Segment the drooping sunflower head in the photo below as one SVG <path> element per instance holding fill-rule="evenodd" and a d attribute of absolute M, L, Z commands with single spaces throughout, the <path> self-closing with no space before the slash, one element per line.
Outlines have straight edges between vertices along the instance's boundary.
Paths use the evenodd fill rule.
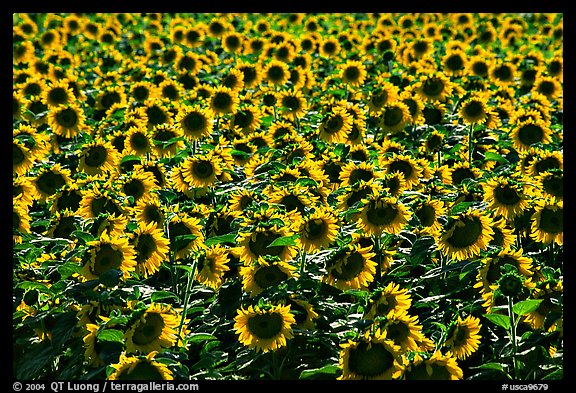
<path fill-rule="evenodd" d="M 153 351 L 145 356 L 137 355 L 128 356 L 124 352 L 120 356 L 119 362 L 111 365 L 114 370 L 106 379 L 111 380 L 172 380 L 174 379 L 172 371 L 164 364 L 154 360 L 157 352 Z"/>
<path fill-rule="evenodd" d="M 237 315 L 234 319 L 235 323 L 234 328 L 240 342 L 244 345 L 262 352 L 274 351 L 287 346 L 287 341 L 293 338 L 292 326 L 296 323 L 289 305 L 273 305 L 263 308 L 250 305 L 246 310 L 243 306 L 237 311 Z"/>

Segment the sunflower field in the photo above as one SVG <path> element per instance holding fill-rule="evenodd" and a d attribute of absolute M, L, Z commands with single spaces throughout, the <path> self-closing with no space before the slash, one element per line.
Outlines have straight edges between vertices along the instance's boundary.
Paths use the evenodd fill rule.
<path fill-rule="evenodd" d="M 21 380 L 373 380 L 558 380 L 563 378 L 563 15 L 559 13 L 190 13 L 17 13 L 13 15 L 13 227 L 12 242 L 13 376 Z"/>

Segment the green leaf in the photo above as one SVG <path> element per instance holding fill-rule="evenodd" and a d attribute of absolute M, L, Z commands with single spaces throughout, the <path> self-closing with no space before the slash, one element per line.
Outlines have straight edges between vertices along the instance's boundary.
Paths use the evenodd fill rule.
<path fill-rule="evenodd" d="M 300 373 L 299 379 L 316 379 L 313 377 L 320 376 L 318 377 L 336 376 L 339 371 L 339 367 L 333 364 L 329 364 L 320 368 L 314 369 L 305 370 Z"/>
<path fill-rule="evenodd" d="M 197 238 L 197 235 L 191 234 L 188 234 L 184 235 L 179 235 L 174 237 L 174 241 L 172 242 L 171 242 L 173 247 L 178 250 L 183 248 L 189 244 L 189 243 Z"/>
<path fill-rule="evenodd" d="M 115 329 L 102 329 L 97 333 L 97 337 L 98 341 L 120 342 L 120 343 L 124 342 L 124 334 L 122 331 Z"/>
<path fill-rule="evenodd" d="M 500 155 L 496 153 L 489 151 L 487 151 L 484 156 L 485 160 L 490 161 L 495 161 L 506 164 L 510 162 L 507 159 Z"/>
<path fill-rule="evenodd" d="M 429 252 L 433 250 L 436 245 L 434 238 L 430 236 L 425 236 L 419 238 L 414 242 L 410 252 L 410 262 L 415 265 L 422 263 L 426 258 Z"/>
<path fill-rule="evenodd" d="M 456 215 L 463 212 L 467 211 L 468 209 L 474 202 L 459 202 L 452 207 L 450 213 L 452 215 Z"/>
<path fill-rule="evenodd" d="M 510 329 L 511 324 L 510 319 L 508 316 L 499 314 L 484 314 L 484 317 L 493 323 L 507 330 Z"/>
<path fill-rule="evenodd" d="M 78 238 L 85 242 L 86 243 L 90 242 L 94 240 L 94 236 L 91 234 L 90 233 L 78 230 L 76 230 L 70 233 L 70 235 L 74 238 Z"/>
<path fill-rule="evenodd" d="M 187 342 L 190 343 L 198 343 L 207 341 L 212 340 L 218 340 L 216 339 L 218 338 L 211 334 L 207 333 L 191 333 L 187 338 Z"/>
<path fill-rule="evenodd" d="M 179 301 L 180 300 L 177 295 L 172 292 L 161 290 L 163 291 L 156 291 L 152 293 L 150 297 L 151 301 L 156 302 L 166 301 L 168 299 L 173 299 L 177 301 Z"/>
<path fill-rule="evenodd" d="M 521 301 L 513 305 L 512 309 L 515 314 L 520 315 L 525 315 L 534 311 L 537 310 L 543 300 L 544 299 L 531 299 L 527 300 Z"/>
<path fill-rule="evenodd" d="M 267 248 L 273 247 L 276 246 L 291 246 L 296 245 L 296 239 L 300 238 L 299 237 L 299 233 L 294 235 L 288 236 L 284 236 L 276 239 L 267 246 Z"/>
<path fill-rule="evenodd" d="M 120 162 L 120 165 L 122 165 L 127 162 L 132 161 L 136 161 L 140 162 L 141 161 L 140 157 L 139 157 L 132 155 L 127 155 L 123 157 Z"/>
<path fill-rule="evenodd" d="M 73 275 L 74 274 L 80 274 L 82 269 L 82 267 L 80 266 L 75 262 L 68 261 L 58 267 L 57 269 L 60 274 L 62 279 L 66 279 Z"/>
<path fill-rule="evenodd" d="M 230 243 L 234 244 L 236 240 L 235 241 L 237 234 L 235 233 L 229 233 L 229 234 L 218 236 L 211 237 L 205 240 L 205 245 L 209 247 L 210 246 L 217 244 L 224 243 Z"/>
<path fill-rule="evenodd" d="M 505 372 L 504 368 L 503 367 L 500 363 L 492 362 L 488 363 L 486 363 L 479 366 L 473 367 L 470 368 L 475 369 L 483 369 L 498 370 L 504 372 Z"/>

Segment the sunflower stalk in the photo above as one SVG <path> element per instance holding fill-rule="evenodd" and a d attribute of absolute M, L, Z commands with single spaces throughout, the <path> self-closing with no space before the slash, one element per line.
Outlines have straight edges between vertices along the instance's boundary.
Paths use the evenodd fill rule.
<path fill-rule="evenodd" d="M 195 258 L 188 273 L 186 288 L 184 295 L 184 301 L 180 323 L 178 329 L 178 337 L 181 337 L 183 326 L 186 318 L 188 305 L 190 298 L 190 293 L 194 279 L 197 264 Z"/>
<path fill-rule="evenodd" d="M 510 338 L 512 346 L 512 360 L 513 374 L 515 379 L 519 379 L 517 373 L 518 371 L 516 355 L 517 354 L 516 323 L 514 314 L 513 309 L 513 301 L 511 296 L 508 296 L 508 312 L 510 320 Z"/>
<path fill-rule="evenodd" d="M 472 164 L 473 146 L 473 137 L 474 125 L 473 121 L 470 125 L 469 135 L 468 152 L 470 168 L 472 168 Z"/>

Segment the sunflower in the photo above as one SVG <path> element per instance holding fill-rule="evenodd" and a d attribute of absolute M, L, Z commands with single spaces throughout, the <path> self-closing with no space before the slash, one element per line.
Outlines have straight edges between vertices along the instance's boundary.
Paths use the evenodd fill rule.
<path fill-rule="evenodd" d="M 61 105 L 66 105 L 72 103 L 76 98 L 67 80 L 60 80 L 44 88 L 41 94 L 42 101 L 48 108 L 52 108 Z"/>
<path fill-rule="evenodd" d="M 176 123 L 182 131 L 185 138 L 189 140 L 197 140 L 211 135 L 214 125 L 214 114 L 210 109 L 202 108 L 198 105 L 193 106 L 185 105 L 178 105 L 178 112 L 176 118 Z"/>
<path fill-rule="evenodd" d="M 482 170 L 476 167 L 471 166 L 468 160 L 464 161 L 459 161 L 457 162 L 447 170 L 447 176 L 451 184 L 455 186 L 460 186 L 466 184 L 465 181 L 469 179 L 474 180 L 479 179 L 482 175 Z"/>
<path fill-rule="evenodd" d="M 86 144 L 81 147 L 81 151 L 79 155 L 80 160 L 78 169 L 83 172 L 89 175 L 94 175 L 109 174 L 117 169 L 120 161 L 120 155 L 110 142 L 105 141 L 100 138 L 98 138 L 93 141 Z"/>
<path fill-rule="evenodd" d="M 96 97 L 96 109 L 99 110 L 107 111 L 115 105 L 122 108 L 126 106 L 127 102 L 126 94 L 122 86 L 115 85 L 106 86 L 102 91 L 100 91 Z"/>
<path fill-rule="evenodd" d="M 444 344 L 456 358 L 462 360 L 467 358 L 478 350 L 481 338 L 480 331 L 481 326 L 479 318 L 470 315 L 463 319 L 459 316 L 451 334 Z"/>
<path fill-rule="evenodd" d="M 532 294 L 531 298 L 537 300 L 542 300 L 537 309 L 523 316 L 522 320 L 531 326 L 535 329 L 544 329 L 547 323 L 550 323 L 549 332 L 558 330 L 562 331 L 563 327 L 563 310 L 562 306 L 563 294 L 563 280 L 548 282 L 535 288 Z"/>
<path fill-rule="evenodd" d="M 153 275 L 159 270 L 160 266 L 167 258 L 169 250 L 169 239 L 166 238 L 162 229 L 158 227 L 156 223 L 140 223 L 133 233 L 130 236 L 130 243 L 134 248 L 136 255 L 136 273 L 146 278 Z"/>
<path fill-rule="evenodd" d="M 430 344 L 430 340 L 426 338 L 422 331 L 423 327 L 418 320 L 418 316 L 409 315 L 405 310 L 400 312 L 391 312 L 386 315 L 386 319 L 375 323 L 385 334 L 387 338 L 400 348 L 399 351 L 403 353 L 414 351 L 423 351 L 422 344 L 426 346 Z"/>
<path fill-rule="evenodd" d="M 239 235 L 237 252 L 239 252 L 239 257 L 242 262 L 247 265 L 257 262 L 259 257 L 277 257 L 283 262 L 291 259 L 297 254 L 297 248 L 293 246 L 280 245 L 270 246 L 272 242 L 279 238 L 292 235 L 292 234 L 286 226 L 279 227 L 275 225 L 267 227 L 262 224 L 251 230 L 240 230 Z"/>
<path fill-rule="evenodd" d="M 336 379 L 341 380 L 388 380 L 397 379 L 402 375 L 403 367 L 401 364 L 401 356 L 400 347 L 398 346 L 383 333 L 378 329 L 373 333 L 367 332 L 361 337 L 354 341 L 349 339 L 345 344 L 341 344 L 341 348 L 339 359 L 339 367 L 343 373 Z"/>
<path fill-rule="evenodd" d="M 379 124 L 384 132 L 390 132 L 395 133 L 403 130 L 407 124 L 412 122 L 408 106 L 403 102 L 399 100 L 392 101 L 388 101 L 380 110 L 380 120 Z"/>
<path fill-rule="evenodd" d="M 332 110 L 324 116 L 318 128 L 319 135 L 320 139 L 330 143 L 342 143 L 346 142 L 347 134 L 351 131 L 353 119 L 348 113 L 346 107 L 338 105 L 332 108 Z"/>
<path fill-rule="evenodd" d="M 300 236 L 296 240 L 297 247 L 308 253 L 315 253 L 324 249 L 330 245 L 335 241 L 338 234 L 339 222 L 337 216 L 329 207 L 321 207 L 306 215 L 294 223 L 294 232 Z"/>
<path fill-rule="evenodd" d="M 86 122 L 86 117 L 81 107 L 77 103 L 73 102 L 73 103 L 59 105 L 49 110 L 47 122 L 53 132 L 61 137 L 70 138 L 77 136 L 80 132 L 85 131 L 86 127 L 85 120 Z"/>
<path fill-rule="evenodd" d="M 388 197 L 383 194 L 376 192 L 369 196 L 364 201 L 364 206 L 362 206 L 358 224 L 361 230 L 369 234 L 378 236 L 385 232 L 386 233 L 398 234 L 404 227 L 407 223 L 411 215 L 409 208 L 405 205 L 401 203 L 394 197 Z"/>
<path fill-rule="evenodd" d="M 484 301 L 483 306 L 489 309 L 493 306 L 493 294 L 494 289 L 498 287 L 498 281 L 502 276 L 503 266 L 512 266 L 516 271 L 527 279 L 533 275 L 534 269 L 532 258 L 524 254 L 523 248 L 514 250 L 511 245 L 500 250 L 497 254 L 483 258 L 481 261 L 481 266 L 476 277 L 477 281 L 473 288 L 479 288 L 481 294 Z"/>
<path fill-rule="evenodd" d="M 153 143 L 153 147 L 155 154 L 158 158 L 172 157 L 176 155 L 176 153 L 184 148 L 184 143 L 182 139 L 182 130 L 173 124 L 162 124 L 160 125 L 154 126 L 150 133 L 150 136 Z"/>
<path fill-rule="evenodd" d="M 514 83 L 517 77 L 518 71 L 517 66 L 512 62 L 507 61 L 501 58 L 499 58 L 492 61 L 488 71 L 488 75 L 493 84 L 500 86 L 503 85 L 510 85 Z"/>
<path fill-rule="evenodd" d="M 231 89 L 227 87 L 223 86 L 218 86 L 213 89 L 211 96 L 209 98 L 209 107 L 215 115 L 220 115 L 234 113 L 236 112 L 239 101 L 238 94 Z"/>
<path fill-rule="evenodd" d="M 190 252 L 200 250 L 203 246 L 205 237 L 202 231 L 202 225 L 199 218 L 189 216 L 186 212 L 179 212 L 171 218 L 167 226 L 167 232 L 169 236 L 170 244 L 170 251 L 175 253 L 176 260 L 187 257 Z"/>
<path fill-rule="evenodd" d="M 153 151 L 153 145 L 149 131 L 143 127 L 133 126 L 128 129 L 126 134 L 125 143 L 125 148 L 123 153 L 127 155 L 141 156 L 145 156 Z"/>
<path fill-rule="evenodd" d="M 529 162 L 527 167 L 525 167 L 525 171 L 529 176 L 538 177 L 542 173 L 546 171 L 557 170 L 563 170 L 563 152 L 559 151 L 539 150 L 535 156 Z"/>
<path fill-rule="evenodd" d="M 364 84 L 367 74 L 366 68 L 364 64 L 357 60 L 348 60 L 340 66 L 340 77 L 342 81 L 354 87 L 358 87 Z"/>
<path fill-rule="evenodd" d="M 117 194 L 106 188 L 102 189 L 97 185 L 91 189 L 81 191 L 82 197 L 80 202 L 80 206 L 78 210 L 78 214 L 87 219 L 97 218 L 100 214 L 104 213 L 121 216 L 128 212 L 128 209 L 126 208 L 121 200 L 122 195 Z"/>
<path fill-rule="evenodd" d="M 535 79 L 534 83 L 532 87 L 532 91 L 539 93 L 547 97 L 550 101 L 557 99 L 561 97 L 563 92 L 563 88 L 561 82 L 556 77 L 547 75 L 540 73 Z"/>
<path fill-rule="evenodd" d="M 98 239 L 87 243 L 88 248 L 87 253 L 87 260 L 82 270 L 82 274 L 86 280 L 98 279 L 104 274 L 112 270 L 119 270 L 122 274 L 122 279 L 127 279 L 135 269 L 136 265 L 136 254 L 134 248 L 129 243 L 127 238 L 119 237 L 111 237 L 106 232 L 102 232 Z"/>
<path fill-rule="evenodd" d="M 399 88 L 395 85 L 385 80 L 378 78 L 377 83 L 374 88 L 370 92 L 367 98 L 368 103 L 368 107 L 371 112 L 376 113 L 380 111 L 387 103 L 395 101 L 398 99 L 400 92 Z"/>
<path fill-rule="evenodd" d="M 443 355 L 440 350 L 436 350 L 431 356 L 426 354 L 416 353 L 410 362 L 406 356 L 403 364 L 404 368 L 401 379 L 408 380 L 461 380 L 463 377 L 463 372 L 457 362 L 457 358 L 451 353 Z"/>
<path fill-rule="evenodd" d="M 46 234 L 50 237 L 55 238 L 63 238 L 68 239 L 73 241 L 76 239 L 71 235 L 78 227 L 79 217 L 69 210 L 65 210 L 61 212 L 58 212 L 54 215 L 49 228 Z"/>
<path fill-rule="evenodd" d="M 396 314 L 409 311 L 412 301 L 411 297 L 407 289 L 401 287 L 396 283 L 390 282 L 385 288 L 375 292 L 371 296 L 365 318 L 370 320 L 374 320 L 378 317 L 385 317 L 391 313 Z"/>
<path fill-rule="evenodd" d="M 416 185 L 421 181 L 421 177 L 423 173 L 423 169 L 416 159 L 402 152 L 397 153 L 395 152 L 390 155 L 379 156 L 380 165 L 383 171 L 387 174 L 391 174 L 395 172 L 400 172 L 404 177 L 404 181 L 406 185 L 406 188 L 410 189 Z"/>
<path fill-rule="evenodd" d="M 251 105 L 243 105 L 238 108 L 238 110 L 233 113 L 231 119 L 231 128 L 236 131 L 244 135 L 249 135 L 255 132 L 261 124 L 262 120 L 263 114 L 262 110 L 258 107 L 250 104 Z"/>
<path fill-rule="evenodd" d="M 13 204 L 20 204 L 23 206 L 31 206 L 34 202 L 33 196 L 34 194 L 34 187 L 31 182 L 30 178 L 23 176 L 19 176 L 17 175 L 13 177 Z"/>
<path fill-rule="evenodd" d="M 296 121 L 304 116 L 307 112 L 309 106 L 301 90 L 293 90 L 284 90 L 280 92 L 278 98 L 280 114 L 284 116 L 293 121 Z"/>
<path fill-rule="evenodd" d="M 34 166 L 35 158 L 30 150 L 25 146 L 24 142 L 22 142 L 18 139 L 13 139 L 13 175 L 24 175 Z"/>
<path fill-rule="evenodd" d="M 501 176 L 497 176 L 490 179 L 483 184 L 484 192 L 484 201 L 488 204 L 488 208 L 492 210 L 497 214 L 504 216 L 507 219 L 511 219 L 523 213 L 530 203 L 527 197 L 526 187 L 511 179 Z"/>
<path fill-rule="evenodd" d="M 126 351 L 129 353 L 139 353 L 148 354 L 161 351 L 166 348 L 170 348 L 179 342 L 177 330 L 181 319 L 177 312 L 169 305 L 164 305 L 151 303 L 139 317 L 130 325 L 125 334 L 126 340 Z"/>
<path fill-rule="evenodd" d="M 165 216 L 165 209 L 156 193 L 145 193 L 136 201 L 135 210 L 135 218 L 137 222 L 141 222 L 147 224 L 154 223 L 161 226 L 164 222 Z"/>
<path fill-rule="evenodd" d="M 500 219 L 493 219 L 493 224 L 492 229 L 494 230 L 493 239 L 489 243 L 489 245 L 497 247 L 504 249 L 511 246 L 515 243 L 516 239 L 512 225 L 508 224 L 504 217 L 500 217 Z"/>
<path fill-rule="evenodd" d="M 374 279 L 377 264 L 374 258 L 377 255 L 371 251 L 373 247 L 363 247 L 359 244 L 351 244 L 338 249 L 331 253 L 328 259 L 326 267 L 327 272 L 322 279 L 323 282 L 342 290 L 351 289 L 361 289 L 366 288 Z"/>
<path fill-rule="evenodd" d="M 297 277 L 297 274 L 295 273 L 296 267 L 289 263 L 281 261 L 278 257 L 268 255 L 263 257 L 259 256 L 256 262 L 249 265 L 240 267 L 239 271 L 244 289 L 252 298 L 268 288 L 275 287 L 293 277 Z"/>
<path fill-rule="evenodd" d="M 513 125 L 510 134 L 513 142 L 513 146 L 520 152 L 524 152 L 537 143 L 547 144 L 552 141 L 551 136 L 552 131 L 550 129 L 542 120 L 533 120 L 529 119 Z"/>
<path fill-rule="evenodd" d="M 559 200 L 563 200 L 563 169 L 555 169 L 553 170 L 546 170 L 541 173 L 538 173 L 537 177 L 538 187 L 543 197 L 554 197 Z"/>
<path fill-rule="evenodd" d="M 185 180 L 193 187 L 201 188 L 204 187 L 212 186 L 217 183 L 218 177 L 222 172 L 222 167 L 220 159 L 212 151 L 200 155 L 190 156 L 185 158 L 180 165 L 182 169 L 182 174 Z"/>
<path fill-rule="evenodd" d="M 95 324 L 89 323 L 83 326 L 89 331 L 83 338 L 85 349 L 85 358 L 90 366 L 95 367 L 101 367 L 106 365 L 106 363 L 103 359 L 104 356 L 109 356 L 113 353 L 120 353 L 124 347 L 120 342 L 114 341 L 108 341 L 99 339 L 99 333 L 106 330 Z"/>
<path fill-rule="evenodd" d="M 561 246 L 563 245 L 563 200 L 554 197 L 550 198 L 544 198 L 534 202 L 534 212 L 531 216 L 530 237 L 537 242 L 545 244 L 555 243 Z"/>
<path fill-rule="evenodd" d="M 487 97 L 486 95 L 475 92 L 470 95 L 461 105 L 459 111 L 460 116 L 465 123 L 484 124 L 488 118 Z"/>
<path fill-rule="evenodd" d="M 415 84 L 414 91 L 420 95 L 425 102 L 429 102 L 438 101 L 443 102 L 455 92 L 456 88 L 453 82 L 444 74 L 440 72 L 436 72 L 430 75 L 423 75 L 421 79 Z"/>
<path fill-rule="evenodd" d="M 244 74 L 240 71 L 235 68 L 230 68 L 221 78 L 219 85 L 230 88 L 234 92 L 238 94 L 244 89 Z"/>
<path fill-rule="evenodd" d="M 443 225 L 438 243 L 438 248 L 444 255 L 457 260 L 464 260 L 478 256 L 482 250 L 486 250 L 489 242 L 493 238 L 492 219 L 481 211 L 469 209 L 469 210 L 448 218 L 447 222 Z"/>
<path fill-rule="evenodd" d="M 13 243 L 21 243 L 23 238 L 19 235 L 23 234 L 30 233 L 30 222 L 31 218 L 29 214 L 29 207 L 21 203 L 13 203 Z"/>
<path fill-rule="evenodd" d="M 287 298 L 282 304 L 289 305 L 295 319 L 295 326 L 301 329 L 314 330 L 316 326 L 316 321 L 319 317 L 319 315 L 314 309 L 311 303 L 297 295 L 292 293 Z"/>
<path fill-rule="evenodd" d="M 216 290 L 221 286 L 226 272 L 230 270 L 229 265 L 230 261 L 228 249 L 218 244 L 216 244 L 202 250 L 194 255 L 198 264 L 195 279 L 202 284 Z"/>
<path fill-rule="evenodd" d="M 142 80 L 135 83 L 129 88 L 128 95 L 128 99 L 133 102 L 143 103 L 149 99 L 152 99 L 158 97 L 158 87 L 150 81 Z"/>
<path fill-rule="evenodd" d="M 294 316 L 289 305 L 284 306 L 280 305 L 263 307 L 250 305 L 246 310 L 243 306 L 237 311 L 237 315 L 234 319 L 234 329 L 241 344 L 262 352 L 275 351 L 286 346 L 288 340 L 293 338 L 292 326 L 296 323 Z"/>
<path fill-rule="evenodd" d="M 417 201 L 412 207 L 413 214 L 417 217 L 422 228 L 417 231 L 423 235 L 427 235 L 436 236 L 441 229 L 442 225 L 438 217 L 444 216 L 447 210 L 445 203 L 441 200 L 428 195 L 424 200 Z"/>
<path fill-rule="evenodd" d="M 68 184 L 71 184 L 71 173 L 69 169 L 61 168 L 63 167 L 58 163 L 52 166 L 46 166 L 40 169 L 38 173 L 33 177 L 31 181 L 34 188 L 34 199 L 39 202 L 42 203 L 46 202 L 48 198 L 54 195 L 63 187 Z"/>
<path fill-rule="evenodd" d="M 266 64 L 262 67 L 262 79 L 272 86 L 283 86 L 287 84 L 290 78 L 290 71 L 289 66 L 285 62 L 273 59 Z"/>

